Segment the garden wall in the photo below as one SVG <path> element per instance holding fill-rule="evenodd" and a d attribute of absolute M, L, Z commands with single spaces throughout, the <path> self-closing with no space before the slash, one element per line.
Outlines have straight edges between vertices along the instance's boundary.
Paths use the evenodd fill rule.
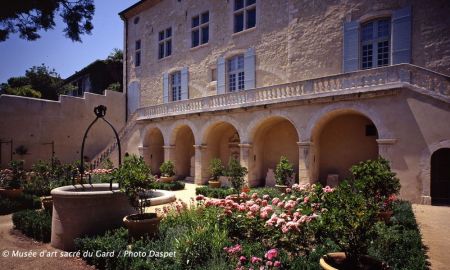
<path fill-rule="evenodd" d="M 0 140 L 13 142 L 12 153 L 12 159 L 24 159 L 28 168 L 39 159 L 46 160 L 51 159 L 53 140 L 55 154 L 62 162 L 72 162 L 80 158 L 81 145 L 84 133 L 88 126 L 95 118 L 93 111 L 95 106 L 102 105 L 108 106 L 106 118 L 118 131 L 125 125 L 125 99 L 123 93 L 106 91 L 104 96 L 85 92 L 84 97 L 60 96 L 59 101 L 53 101 L 24 97 L 5 95 L 0 95 Z M 112 131 L 103 121 L 99 121 L 91 130 L 86 142 L 84 155 L 90 159 L 104 148 L 115 137 Z M 5 167 L 11 159 L 11 148 L 9 143 L 1 143 L 1 167 Z M 17 149 L 20 145 L 27 149 L 27 154 L 21 155 Z"/>

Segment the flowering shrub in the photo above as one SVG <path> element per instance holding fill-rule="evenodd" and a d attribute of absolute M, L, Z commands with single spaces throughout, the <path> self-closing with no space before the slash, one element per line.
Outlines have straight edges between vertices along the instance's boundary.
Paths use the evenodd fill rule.
<path fill-rule="evenodd" d="M 275 174 L 276 183 L 279 185 L 288 185 L 291 180 L 293 173 L 294 175 L 294 170 L 293 166 L 286 157 L 282 156 L 279 162 L 276 167 Z"/>
<path fill-rule="evenodd" d="M 270 249 L 265 253 L 264 257 L 260 257 L 252 255 L 248 256 L 244 256 L 242 253 L 242 248 L 240 244 L 229 247 L 225 247 L 224 250 L 228 255 L 232 261 L 236 262 L 236 270 L 255 269 L 259 269 L 263 270 L 268 269 L 279 269 L 282 265 L 278 258 L 278 250 L 274 248 Z"/>
<path fill-rule="evenodd" d="M 8 189 L 18 189 L 22 187 L 25 180 L 26 174 L 24 168 L 24 161 L 22 160 L 12 160 L 9 165 L 11 167 L 0 171 L 0 185 L 5 188 Z"/>
<path fill-rule="evenodd" d="M 240 194 L 241 202 L 236 202 L 229 196 L 224 199 L 207 199 L 200 195 L 196 198 L 198 202 L 206 207 L 217 207 L 223 209 L 223 213 L 221 216 L 222 221 L 228 220 L 229 226 L 229 230 L 232 236 L 241 239 L 249 239 L 263 243 L 268 248 L 273 246 L 285 248 L 301 255 L 309 252 L 315 241 L 315 223 L 318 218 L 326 209 L 322 208 L 322 203 L 327 194 L 333 192 L 333 188 L 327 187 L 323 188 L 319 185 L 302 185 L 294 184 L 292 188 L 286 189 L 287 193 L 280 197 L 271 197 L 267 194 L 263 195 L 253 193 L 250 195 L 244 192 Z"/>

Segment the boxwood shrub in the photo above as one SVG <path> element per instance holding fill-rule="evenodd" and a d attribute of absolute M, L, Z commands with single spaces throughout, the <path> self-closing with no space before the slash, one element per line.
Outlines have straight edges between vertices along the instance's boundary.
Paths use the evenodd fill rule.
<path fill-rule="evenodd" d="M 14 226 L 17 229 L 27 236 L 39 241 L 46 243 L 50 241 L 51 233 L 51 215 L 46 211 L 27 210 L 23 210 L 13 214 L 12 218 Z"/>
<path fill-rule="evenodd" d="M 151 184 L 151 188 L 154 189 L 170 190 L 171 191 L 183 190 L 185 187 L 185 183 L 180 181 L 175 181 L 173 182 L 168 183 L 158 182 L 154 182 Z"/>
<path fill-rule="evenodd" d="M 41 208 L 41 204 L 40 199 L 38 196 L 36 196 L 28 194 L 24 194 L 19 197 L 20 198 L 15 199 L 11 199 L 2 197 L 0 197 L 0 215 L 5 215 L 22 210 L 27 209 L 37 209 Z"/>

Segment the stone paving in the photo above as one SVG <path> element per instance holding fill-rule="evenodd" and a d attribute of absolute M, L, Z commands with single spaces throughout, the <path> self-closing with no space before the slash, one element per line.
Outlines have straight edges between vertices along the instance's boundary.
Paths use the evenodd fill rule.
<path fill-rule="evenodd" d="M 431 264 L 431 270 L 446 270 L 450 269 L 450 257 L 449 253 L 450 249 L 450 207 L 441 206 L 419 205 L 413 205 L 413 209 L 423 237 L 423 242 L 429 249 L 428 253 Z"/>

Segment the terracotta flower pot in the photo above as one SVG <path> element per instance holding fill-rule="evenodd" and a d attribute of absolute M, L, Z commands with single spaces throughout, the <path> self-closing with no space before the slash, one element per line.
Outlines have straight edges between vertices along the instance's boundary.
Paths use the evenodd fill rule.
<path fill-rule="evenodd" d="M 49 211 L 51 212 L 53 208 L 53 201 L 52 196 L 45 196 L 40 198 L 42 206 L 43 209 L 47 211 Z"/>
<path fill-rule="evenodd" d="M 362 256 L 360 261 L 362 265 L 358 266 L 353 265 L 348 261 L 345 252 L 332 252 L 334 253 L 329 253 L 323 256 L 320 260 L 320 265 L 322 269 L 327 270 L 384 270 L 389 269 L 384 263 L 376 259 L 366 255 Z"/>
<path fill-rule="evenodd" d="M 175 177 L 173 176 L 168 177 L 166 176 L 161 176 L 160 178 L 160 182 L 165 183 L 170 183 L 174 181 Z"/>
<path fill-rule="evenodd" d="M 159 226 L 161 218 L 155 213 L 145 213 L 143 214 L 134 214 L 124 217 L 123 221 L 128 230 L 130 239 L 137 239 L 151 237 L 155 236 L 159 230 Z"/>
<path fill-rule="evenodd" d="M 0 189 L 0 196 L 10 199 L 16 199 L 22 195 L 23 194 L 23 190 L 22 188 L 18 189 L 2 189 L 4 188 Z"/>
<path fill-rule="evenodd" d="M 391 210 L 387 211 L 383 211 L 379 212 L 378 216 L 378 220 L 380 221 L 384 221 L 385 223 L 389 222 L 391 217 L 392 217 L 393 213 L 393 211 Z"/>
<path fill-rule="evenodd" d="M 280 185 L 276 184 L 275 187 L 277 189 L 281 192 L 284 193 L 287 191 L 285 190 L 289 187 L 286 185 Z"/>
<path fill-rule="evenodd" d="M 210 188 L 220 188 L 221 186 L 221 182 L 216 180 L 209 180 L 208 183 Z"/>

